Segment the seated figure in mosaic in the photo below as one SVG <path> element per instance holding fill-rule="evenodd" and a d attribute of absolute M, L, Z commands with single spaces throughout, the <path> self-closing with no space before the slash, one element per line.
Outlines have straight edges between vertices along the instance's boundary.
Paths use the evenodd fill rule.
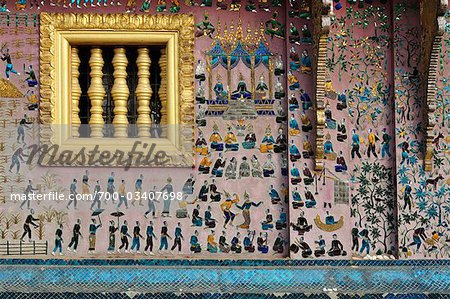
<path fill-rule="evenodd" d="M 291 146 L 290 144 L 289 150 L 290 158 L 291 162 L 295 162 L 301 158 L 301 155 L 299 150 L 297 146 L 295 145 L 294 140 L 291 140 Z"/>
<path fill-rule="evenodd" d="M 285 93 L 283 85 L 280 80 L 280 78 L 277 78 L 277 80 L 275 84 L 275 91 L 274 95 L 275 99 L 281 99 L 285 97 Z"/>
<path fill-rule="evenodd" d="M 204 174 L 208 174 L 210 170 L 210 165 L 211 167 L 212 162 L 210 159 L 211 153 L 209 153 L 200 161 L 198 169 L 200 173 Z"/>
<path fill-rule="evenodd" d="M 296 223 L 291 223 L 291 227 L 292 227 L 294 231 L 297 231 L 299 235 L 304 235 L 305 232 L 309 232 L 312 228 L 312 225 L 309 225 L 307 220 L 304 216 L 304 211 L 300 211 L 300 213 Z"/>
<path fill-rule="evenodd" d="M 281 232 L 280 232 L 275 240 L 272 248 L 275 253 L 280 253 L 280 254 L 284 252 L 284 246 L 286 241 L 285 241 Z"/>
<path fill-rule="evenodd" d="M 288 71 L 288 75 L 287 80 L 288 78 L 288 84 L 289 90 L 294 91 L 299 89 L 300 88 L 300 84 L 298 78 L 291 72 L 293 71 Z"/>
<path fill-rule="evenodd" d="M 207 251 L 211 253 L 217 253 L 218 251 L 218 245 L 216 241 L 215 240 L 214 231 L 211 231 L 207 238 Z"/>
<path fill-rule="evenodd" d="M 270 214 L 270 209 L 267 209 L 266 211 L 266 215 L 265 220 L 261 222 L 262 230 L 269 230 L 273 229 L 274 225 L 273 224 L 273 217 L 271 213 Z"/>
<path fill-rule="evenodd" d="M 278 55 L 275 59 L 274 66 L 274 72 L 276 76 L 279 76 L 285 73 L 284 65 L 283 60 L 281 56 L 282 55 Z"/>
<path fill-rule="evenodd" d="M 314 181 L 313 176 L 306 162 L 305 161 L 303 170 L 304 180 L 304 184 L 307 185 L 311 185 L 313 182 Z"/>
<path fill-rule="evenodd" d="M 280 153 L 285 152 L 285 151 L 287 148 L 287 138 L 285 133 L 284 135 L 284 131 L 282 127 L 281 126 L 278 130 L 278 135 L 274 145 L 274 152 L 276 153 Z"/>
<path fill-rule="evenodd" d="M 242 157 L 242 161 L 239 168 L 239 179 L 241 178 L 245 178 L 250 176 L 250 166 L 247 160 L 247 157 Z"/>
<path fill-rule="evenodd" d="M 305 74 L 311 74 L 312 70 L 312 62 L 307 50 L 306 49 L 302 52 L 301 65 L 301 72 Z"/>
<path fill-rule="evenodd" d="M 252 168 L 251 173 L 252 171 L 252 177 L 261 178 L 263 178 L 263 172 L 262 167 L 256 155 L 253 155 L 251 159 L 251 164 Z"/>
<path fill-rule="evenodd" d="M 200 80 L 199 85 L 199 86 L 196 92 L 196 101 L 201 104 L 204 104 L 206 102 L 205 93 L 204 84 L 203 86 Z"/>
<path fill-rule="evenodd" d="M 200 253 L 201 251 L 201 247 L 198 240 L 198 232 L 199 231 L 195 230 L 193 235 L 191 236 L 190 241 L 190 250 L 194 253 Z"/>
<path fill-rule="evenodd" d="M 223 175 L 223 168 L 225 167 L 226 161 L 226 157 L 225 160 L 222 156 L 222 153 L 219 153 L 219 156 L 215 162 L 212 169 L 211 174 L 216 177 L 222 177 Z"/>
<path fill-rule="evenodd" d="M 211 210 L 212 210 L 211 206 L 208 206 L 204 214 L 205 226 L 209 228 L 214 228 L 216 225 L 216 221 L 212 216 Z"/>
<path fill-rule="evenodd" d="M 333 233 L 331 247 L 328 251 L 328 255 L 331 257 L 336 256 L 346 256 L 347 254 L 345 250 L 344 252 L 343 245 L 337 238 L 337 235 Z"/>
<path fill-rule="evenodd" d="M 334 118 L 333 120 L 331 108 L 329 104 L 330 103 L 327 103 L 325 109 L 325 115 L 326 127 L 330 129 L 336 129 L 336 121 Z"/>
<path fill-rule="evenodd" d="M 337 155 L 336 154 L 334 151 L 332 142 L 331 141 L 331 136 L 328 132 L 326 136 L 325 136 L 324 149 L 324 154 L 327 160 L 335 160 Z"/>
<path fill-rule="evenodd" d="M 293 208 L 296 209 L 297 209 L 304 206 L 304 202 L 301 197 L 299 190 L 298 192 L 298 187 L 295 187 L 293 191 L 292 192 Z"/>
<path fill-rule="evenodd" d="M 345 159 L 343 156 L 343 155 L 342 151 L 339 151 L 339 154 L 336 160 L 335 171 L 338 172 L 343 172 L 347 171 L 347 167 Z"/>
<path fill-rule="evenodd" d="M 210 185 L 209 186 L 210 196 L 211 202 L 219 202 L 221 199 L 221 192 L 219 192 L 217 186 L 215 182 L 215 179 L 212 179 L 212 181 Z"/>
<path fill-rule="evenodd" d="M 253 240 L 255 233 L 255 231 L 248 230 L 247 233 L 248 234 L 244 237 L 243 244 L 245 250 L 252 253 L 253 252 L 255 251 L 255 247 L 253 244 Z"/>
<path fill-rule="evenodd" d="M 299 107 L 299 103 L 295 95 L 295 93 L 292 93 L 290 98 L 289 99 L 289 111 L 294 111 L 298 109 Z"/>
<path fill-rule="evenodd" d="M 304 24 L 301 30 L 302 34 L 301 42 L 305 44 L 311 44 L 312 42 L 312 36 L 311 32 L 308 27 L 307 24 Z"/>
<path fill-rule="evenodd" d="M 303 158 L 308 159 L 314 156 L 313 148 L 311 143 L 309 140 L 309 136 L 307 135 L 305 135 L 304 140 L 302 145 L 303 147 L 302 155 L 303 153 Z"/>
<path fill-rule="evenodd" d="M 232 132 L 232 127 L 231 125 L 227 125 L 227 134 L 226 134 L 224 139 L 225 147 L 226 151 L 238 151 L 239 149 L 239 144 L 237 141 L 237 139 L 233 131 Z"/>
<path fill-rule="evenodd" d="M 268 234 L 266 233 L 260 232 L 260 236 L 257 239 L 257 247 L 258 251 L 259 251 L 264 254 L 268 252 L 269 251 L 268 240 Z"/>
<path fill-rule="evenodd" d="M 198 203 L 197 206 L 193 209 L 192 216 L 192 226 L 201 227 L 203 223 L 203 220 L 201 216 L 200 218 L 200 206 Z"/>
<path fill-rule="evenodd" d="M 231 243 L 231 251 L 235 252 L 236 253 L 240 253 L 242 252 L 242 248 L 240 240 L 240 234 L 238 231 L 235 236 L 232 238 Z"/>
<path fill-rule="evenodd" d="M 318 238 L 319 239 L 315 241 L 316 246 L 317 246 L 314 252 L 314 254 L 317 258 L 318 257 L 325 255 L 326 251 L 325 247 L 326 245 L 325 241 L 322 236 L 323 235 L 319 235 Z"/>
<path fill-rule="evenodd" d="M 225 175 L 226 179 L 236 179 L 237 177 L 237 161 L 235 157 L 232 157 L 230 161 L 225 170 Z"/>
<path fill-rule="evenodd" d="M 272 135 L 271 128 L 271 127 L 269 124 L 266 128 L 264 137 L 263 138 L 260 145 L 260 151 L 261 153 L 265 153 L 272 152 L 273 150 L 275 141 Z"/>
<path fill-rule="evenodd" d="M 218 131 L 219 130 L 217 124 L 214 124 L 213 127 L 213 131 L 210 137 L 210 139 L 209 141 L 211 142 L 210 146 L 212 150 L 219 151 L 223 151 L 224 147 L 222 142 L 222 138 Z"/>
<path fill-rule="evenodd" d="M 251 92 L 247 90 L 247 86 L 244 80 L 242 73 L 239 73 L 239 81 L 236 90 L 232 92 L 231 97 L 231 99 L 235 100 L 243 98 L 246 99 L 251 99 L 252 95 L 252 93 Z"/>
<path fill-rule="evenodd" d="M 305 186 L 305 204 L 306 208 L 313 208 L 315 207 L 317 203 L 313 194 L 308 188 L 308 187 Z"/>
<path fill-rule="evenodd" d="M 291 176 L 291 183 L 292 185 L 296 185 L 300 183 L 302 180 L 300 176 L 300 172 L 298 168 L 296 167 L 295 163 L 292 163 L 291 172 L 290 170 Z"/>
<path fill-rule="evenodd" d="M 256 141 L 256 136 L 252 125 L 249 125 L 247 128 L 247 133 L 242 144 L 243 148 L 246 149 L 252 149 L 255 147 Z"/>
<path fill-rule="evenodd" d="M 219 241 L 218 245 L 220 253 L 221 252 L 226 253 L 230 252 L 230 247 L 228 243 L 227 244 L 226 235 L 226 231 L 222 231 L 222 235 L 219 237 Z"/>
<path fill-rule="evenodd" d="M 272 203 L 275 204 L 282 202 L 278 192 L 274 187 L 273 185 L 270 185 L 269 191 L 268 193 Z"/>
<path fill-rule="evenodd" d="M 267 97 L 268 86 L 267 85 L 265 81 L 264 74 L 261 74 L 260 79 L 256 87 L 256 91 L 259 96 L 260 99 L 266 99 Z"/>
<path fill-rule="evenodd" d="M 196 152 L 200 154 L 201 155 L 207 155 L 208 153 L 208 145 L 203 135 L 203 131 L 199 130 L 198 137 L 195 143 Z"/>
<path fill-rule="evenodd" d="M 312 129 L 313 128 L 310 119 L 306 113 L 302 113 L 301 117 L 302 125 L 302 131 L 305 132 L 310 132 Z"/>
<path fill-rule="evenodd" d="M 198 109 L 196 119 L 196 124 L 201 127 L 207 126 L 206 125 L 206 108 L 201 105 L 198 105 Z"/>
<path fill-rule="evenodd" d="M 276 118 L 276 122 L 279 123 L 283 123 L 287 120 L 287 116 L 285 111 L 284 110 L 282 103 L 281 105 L 281 100 L 280 100 L 276 108 L 275 112 Z"/>
<path fill-rule="evenodd" d="M 227 99 L 227 96 L 228 94 L 222 82 L 222 79 L 220 75 L 217 75 L 217 81 L 215 85 L 213 90 L 215 94 L 217 102 L 218 101 L 222 101 Z"/>
<path fill-rule="evenodd" d="M 289 123 L 289 132 L 290 136 L 296 136 L 300 134 L 300 130 L 298 121 L 295 118 L 294 114 L 291 114 L 291 117 Z"/>
<path fill-rule="evenodd" d="M 347 139 L 347 135 L 346 124 L 345 126 L 346 121 L 344 117 L 339 124 L 338 122 L 337 129 L 338 133 L 337 134 L 337 139 L 339 142 L 343 142 Z"/>
<path fill-rule="evenodd" d="M 270 154 L 268 155 L 267 156 L 267 161 L 264 163 L 263 168 L 263 176 L 266 177 L 275 177 L 275 165 L 272 160 L 272 155 Z"/>
<path fill-rule="evenodd" d="M 300 97 L 302 103 L 302 107 L 303 111 L 305 111 L 311 108 L 312 108 L 312 102 L 310 97 L 308 93 L 306 93 L 302 88 L 300 91 L 301 96 Z"/>
<path fill-rule="evenodd" d="M 276 229 L 279 230 L 283 229 L 287 227 L 287 214 L 284 210 L 284 208 L 281 208 L 280 217 L 276 222 Z"/>

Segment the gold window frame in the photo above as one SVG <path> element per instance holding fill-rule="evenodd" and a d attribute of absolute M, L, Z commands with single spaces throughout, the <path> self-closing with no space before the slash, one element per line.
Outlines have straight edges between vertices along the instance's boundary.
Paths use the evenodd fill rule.
<path fill-rule="evenodd" d="M 60 151 L 70 150 L 76 152 L 83 149 L 89 150 L 98 145 L 99 151 L 106 150 L 113 152 L 117 150 L 129 153 L 135 141 L 156 145 L 154 152 L 164 151 L 169 158 L 164 166 L 193 167 L 193 161 L 194 89 L 194 16 L 185 14 L 171 15 L 89 14 L 40 13 L 40 120 L 41 124 L 40 137 L 40 145 L 57 145 Z M 74 138 L 71 132 L 72 105 L 71 94 L 71 45 L 140 45 L 165 44 L 167 57 L 166 105 L 167 123 L 166 138 Z M 44 157 L 40 164 L 51 166 L 52 160 Z M 109 164 L 106 166 L 123 166 Z M 100 164 L 88 166 L 103 166 Z M 80 166 L 87 166 L 80 162 Z"/>

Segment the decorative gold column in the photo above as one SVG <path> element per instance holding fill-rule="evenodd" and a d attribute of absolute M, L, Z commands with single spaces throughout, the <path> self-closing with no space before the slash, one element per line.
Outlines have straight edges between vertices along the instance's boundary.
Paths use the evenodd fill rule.
<path fill-rule="evenodd" d="M 253 54 L 251 57 L 251 84 L 252 100 L 256 99 L 255 98 L 255 57 Z"/>
<path fill-rule="evenodd" d="M 208 99 L 213 99 L 212 90 L 212 62 L 213 56 L 211 55 L 212 56 L 207 56 L 206 63 L 207 61 L 207 65 L 206 69 L 208 74 Z"/>
<path fill-rule="evenodd" d="M 231 90 L 232 92 L 231 83 L 231 56 L 228 55 L 227 58 L 227 73 L 228 95 L 228 99 L 230 102 L 231 98 Z"/>
<path fill-rule="evenodd" d="M 268 86 L 269 95 L 268 98 L 270 99 L 274 98 L 273 87 L 273 76 L 274 72 L 273 61 L 272 56 L 268 56 L 269 71 Z"/>
<path fill-rule="evenodd" d="M 72 137 L 79 137 L 79 129 L 81 122 L 79 116 L 79 101 L 81 94 L 81 88 L 79 84 L 79 66 L 81 62 L 79 58 L 78 52 L 78 48 L 72 47 L 71 52 L 71 75 L 72 83 L 71 90 L 72 106 L 71 110 L 72 114 L 71 125 Z"/>
<path fill-rule="evenodd" d="M 103 119 L 103 112 L 102 105 L 105 94 L 105 91 L 102 82 L 102 77 L 103 75 L 102 70 L 104 63 L 102 55 L 102 50 L 97 47 L 91 49 L 91 56 L 89 62 L 91 70 L 90 75 L 91 79 L 91 83 L 87 92 L 91 103 L 91 110 L 90 108 L 91 115 L 89 123 L 91 128 L 91 137 L 96 138 L 100 138 L 104 136 L 102 131 L 104 122 Z"/>
<path fill-rule="evenodd" d="M 161 54 L 158 64 L 159 62 L 160 69 L 161 83 L 158 94 L 161 105 L 161 124 L 162 132 L 160 137 L 166 137 L 166 131 L 164 125 L 167 125 L 167 69 L 167 50 L 168 49 L 165 48 L 161 49 Z"/>
<path fill-rule="evenodd" d="M 152 90 L 150 86 L 150 70 L 149 70 L 151 62 L 148 48 L 138 48 L 138 56 L 136 62 L 138 69 L 138 84 L 136 90 L 136 94 L 138 101 L 138 117 L 137 121 L 138 131 L 138 137 L 150 137 L 150 125 L 151 127 L 150 109 L 149 105 L 152 94 Z"/>
<path fill-rule="evenodd" d="M 128 87 L 126 82 L 127 74 L 126 69 L 128 62 L 125 48 L 114 48 L 114 57 L 112 61 L 114 68 L 114 84 L 112 88 L 111 92 L 114 102 L 114 117 L 113 121 L 114 127 L 114 137 L 128 137 L 127 128 L 128 124 L 127 111 L 128 113 L 127 104 L 129 93 Z"/>

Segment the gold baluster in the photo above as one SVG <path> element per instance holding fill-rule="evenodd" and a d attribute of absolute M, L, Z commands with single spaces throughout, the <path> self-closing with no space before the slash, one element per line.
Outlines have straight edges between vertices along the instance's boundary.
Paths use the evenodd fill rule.
<path fill-rule="evenodd" d="M 103 110 L 102 105 L 105 94 L 105 91 L 102 82 L 102 77 L 103 75 L 102 70 L 104 63 L 102 55 L 102 50 L 97 47 L 91 49 L 91 55 L 89 63 L 91 70 L 90 75 L 91 79 L 91 83 L 88 90 L 88 94 L 91 104 L 91 110 L 90 108 L 91 115 L 89 123 L 91 128 L 91 137 L 96 138 L 100 138 L 104 136 L 102 131 L 104 123 L 102 113 L 103 115 Z"/>
<path fill-rule="evenodd" d="M 136 62 L 138 69 L 138 84 L 136 90 L 136 94 L 138 101 L 138 117 L 137 121 L 138 129 L 138 137 L 150 137 L 150 125 L 151 127 L 150 109 L 149 105 L 152 94 L 152 90 L 150 86 L 150 79 L 149 81 L 150 73 L 149 69 L 151 62 L 149 55 L 149 50 L 146 48 L 138 48 L 138 56 Z"/>
<path fill-rule="evenodd" d="M 161 49 L 161 55 L 158 63 L 159 63 L 160 68 L 161 84 L 158 93 L 162 108 L 161 109 L 161 124 L 162 130 L 161 137 L 166 137 L 166 131 L 164 127 L 167 123 L 167 69 L 166 71 L 167 65 L 167 57 L 166 48 L 162 48 L 164 49 Z"/>
<path fill-rule="evenodd" d="M 71 52 L 71 72 L 72 84 L 71 88 L 72 106 L 72 118 L 71 122 L 72 137 L 79 137 L 79 129 L 81 122 L 79 116 L 79 101 L 81 94 L 81 89 L 78 78 L 80 74 L 79 71 L 79 66 L 81 62 L 79 58 L 78 52 L 78 48 L 72 47 Z"/>
<path fill-rule="evenodd" d="M 112 88 L 111 92 L 114 102 L 114 117 L 113 121 L 114 127 L 114 137 L 127 137 L 128 135 L 127 131 L 128 121 L 127 114 L 128 110 L 127 107 L 127 103 L 129 95 L 129 91 L 126 79 L 127 75 L 126 69 L 128 62 L 126 54 L 125 48 L 114 48 L 114 57 L 112 61 L 114 68 L 114 84 Z"/>

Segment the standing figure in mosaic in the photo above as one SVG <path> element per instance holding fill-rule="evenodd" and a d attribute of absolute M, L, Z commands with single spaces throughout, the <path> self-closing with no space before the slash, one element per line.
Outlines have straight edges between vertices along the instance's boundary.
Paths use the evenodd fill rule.
<path fill-rule="evenodd" d="M 31 225 L 35 228 L 39 227 L 38 226 L 34 221 L 39 221 L 39 219 L 33 217 L 34 213 L 34 211 L 32 208 L 30 211 L 30 214 L 27 216 L 23 226 L 23 229 L 24 231 L 21 237 L 20 241 L 23 242 L 25 236 L 28 236 L 29 241 L 31 242 L 31 240 L 32 234 L 30 225 Z"/>
<path fill-rule="evenodd" d="M 377 135 L 373 132 L 372 128 L 370 128 L 368 132 L 368 144 L 367 155 L 369 159 L 370 157 L 371 152 L 375 157 L 376 158 L 378 158 L 376 151 L 376 143 L 379 139 Z"/>
<path fill-rule="evenodd" d="M 88 253 L 93 254 L 91 253 L 95 253 L 96 241 L 96 235 L 97 229 L 101 227 L 102 226 L 101 222 L 100 224 L 96 224 L 96 219 L 92 218 L 94 219 L 91 219 L 91 223 L 89 227 L 89 246 Z"/>
<path fill-rule="evenodd" d="M 63 230 L 63 225 L 61 224 L 60 223 L 55 233 L 55 246 L 52 252 L 53 257 L 59 249 L 59 255 L 62 255 L 62 246 L 63 240 L 62 235 L 63 233 L 62 228 Z"/>
<path fill-rule="evenodd" d="M 172 238 L 168 235 L 168 231 L 167 222 L 163 220 L 163 224 L 161 228 L 160 241 L 159 252 L 161 252 L 163 250 L 168 250 L 168 239 L 172 240 Z"/>
<path fill-rule="evenodd" d="M 156 208 L 155 201 L 157 201 L 156 198 L 156 186 L 154 185 L 152 190 L 149 191 L 147 200 L 148 204 L 148 210 L 145 212 L 144 217 L 147 218 L 148 214 L 150 214 L 151 213 L 153 218 L 155 218 L 156 214 Z"/>
<path fill-rule="evenodd" d="M 125 206 L 127 210 L 128 208 L 128 202 L 126 188 L 125 183 L 125 179 L 124 181 L 122 178 L 121 183 L 118 189 L 119 201 L 118 206 L 117 204 L 117 209 L 119 209 L 123 203 Z"/>
<path fill-rule="evenodd" d="M 6 53 L 3 53 L 3 48 L 2 50 L 2 55 L 0 58 L 2 61 L 6 61 L 6 65 L 5 72 L 7 80 L 11 79 L 10 78 L 10 74 L 12 73 L 17 75 L 20 76 L 20 73 L 15 70 L 13 65 L 11 56 L 9 50 L 10 49 L 6 49 Z"/>
<path fill-rule="evenodd" d="M 139 254 L 140 252 L 140 238 L 144 238 L 143 237 L 140 233 L 140 225 L 139 221 L 136 221 L 136 224 L 133 229 L 133 234 L 132 245 L 130 249 L 132 253 L 134 249 L 135 251 L 135 253 Z"/>
<path fill-rule="evenodd" d="M 235 199 L 232 199 L 230 194 L 229 193 L 225 193 L 226 199 L 220 206 L 225 218 L 225 221 L 223 227 L 225 230 L 227 223 L 228 225 L 229 221 L 232 226 L 236 214 L 231 211 L 232 205 L 237 203 L 239 202 L 239 198 L 237 194 L 235 193 L 233 194 L 234 198 Z"/>
<path fill-rule="evenodd" d="M 174 249 L 177 248 L 179 253 L 181 252 L 182 245 L 181 241 L 184 240 L 182 233 L 181 223 L 179 221 L 176 228 L 175 227 L 174 238 L 174 242 L 171 248 L 171 253 L 173 254 Z"/>
<path fill-rule="evenodd" d="M 23 142 L 21 143 L 25 144 L 24 137 L 25 139 L 25 128 L 30 129 L 30 126 L 27 126 L 33 123 L 30 121 L 28 121 L 27 116 L 28 115 L 24 114 L 23 118 L 20 120 L 17 131 L 18 135 L 17 137 L 17 141 L 18 143 Z"/>
<path fill-rule="evenodd" d="M 116 231 L 120 230 L 119 229 L 119 227 L 115 225 L 115 224 L 114 220 L 110 220 L 109 225 L 109 231 L 108 229 L 109 234 L 109 238 L 108 249 L 107 248 L 108 254 L 113 254 L 115 251 L 116 241 L 115 243 L 116 235 Z"/>
<path fill-rule="evenodd" d="M 173 192 L 172 178 L 170 177 L 168 177 L 166 181 L 166 185 L 159 191 L 163 194 L 165 193 L 170 196 Z M 162 213 L 162 217 L 170 217 L 170 208 L 171 202 L 170 198 L 168 198 L 164 200 L 164 201 Z"/>
<path fill-rule="evenodd" d="M 15 166 L 16 168 L 16 174 L 18 174 L 20 170 L 20 163 L 23 162 L 24 162 L 24 157 L 25 155 L 22 148 L 21 147 L 17 149 L 11 157 L 11 164 L 9 168 L 9 172 L 12 172 L 12 170 Z"/>
<path fill-rule="evenodd" d="M 101 197 L 100 193 L 101 189 L 100 184 L 98 179 L 95 186 L 94 187 L 93 193 L 94 191 L 93 201 L 90 208 L 92 211 L 96 204 L 97 205 L 97 209 L 100 209 L 101 207 L 101 203 L 100 199 Z"/>
<path fill-rule="evenodd" d="M 157 240 L 156 236 L 154 232 L 153 222 L 151 221 L 149 221 L 149 223 L 146 229 L 146 246 L 144 250 L 144 254 L 147 255 L 147 254 L 154 255 L 153 250 L 153 239 Z M 148 250 L 148 254 L 147 252 Z"/>
<path fill-rule="evenodd" d="M 361 142 L 359 134 L 356 133 L 356 129 L 353 129 L 352 132 L 352 145 L 351 156 L 353 160 L 355 157 L 355 153 L 361 160 L 360 147 Z"/>
<path fill-rule="evenodd" d="M 73 232 L 72 236 L 71 241 L 68 246 L 67 250 L 69 251 L 73 250 L 74 253 L 78 252 L 76 251 L 78 246 L 80 236 L 82 239 L 81 228 L 81 219 L 77 219 L 77 220 L 73 228 Z"/>
<path fill-rule="evenodd" d="M 129 239 L 129 237 L 131 237 L 128 231 L 128 223 L 125 219 L 124 222 L 121 227 L 120 230 L 121 244 L 118 250 L 118 253 L 121 253 L 121 251 L 124 247 L 125 250 L 125 253 L 128 253 Z"/>
<path fill-rule="evenodd" d="M 107 191 L 108 195 L 107 199 L 113 200 L 112 201 L 113 205 L 115 201 L 114 195 L 115 189 L 114 180 L 115 182 L 114 176 L 115 176 L 114 172 L 111 172 L 110 176 L 108 177 L 107 184 Z"/>
<path fill-rule="evenodd" d="M 136 202 L 137 201 L 138 201 L 140 206 L 143 206 L 142 199 L 142 188 L 143 178 L 143 174 L 139 174 L 141 175 L 136 179 L 135 186 L 135 196 L 139 197 L 138 198 L 132 202 L 133 207 L 134 206 Z"/>
<path fill-rule="evenodd" d="M 250 200 L 249 194 L 246 191 L 244 194 L 244 201 L 242 205 L 237 204 L 236 202 L 236 207 L 242 210 L 242 215 L 244 219 L 243 223 L 237 226 L 239 228 L 245 229 L 249 229 L 251 221 L 250 210 L 252 206 L 257 207 L 261 205 L 263 201 L 260 201 L 256 203 Z"/>
<path fill-rule="evenodd" d="M 68 210 L 70 206 L 73 202 L 74 208 L 75 209 L 77 209 L 77 201 L 78 201 L 77 197 L 78 193 L 76 189 L 77 187 L 77 180 L 75 179 L 74 178 L 70 186 L 69 191 L 70 195 L 69 197 L 69 201 L 66 207 Z"/>

